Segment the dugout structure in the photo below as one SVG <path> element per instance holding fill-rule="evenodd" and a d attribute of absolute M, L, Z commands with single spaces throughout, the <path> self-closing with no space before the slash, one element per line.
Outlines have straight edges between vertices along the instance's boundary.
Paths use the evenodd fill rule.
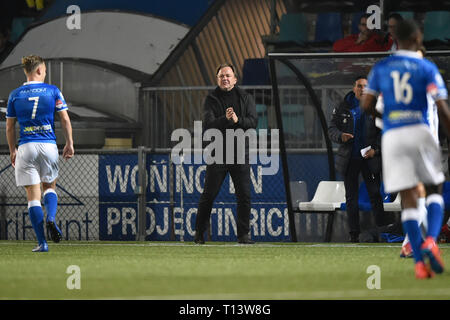
<path fill-rule="evenodd" d="M 280 140 L 280 157 L 286 193 L 286 200 L 290 224 L 291 241 L 297 241 L 306 230 L 310 229 L 311 220 L 299 215 L 298 199 L 301 195 L 292 190 L 292 182 L 305 181 L 307 186 L 307 201 L 311 200 L 320 181 L 328 180 L 338 181 L 343 179 L 335 172 L 334 155 L 338 147 L 329 140 L 327 127 L 334 107 L 338 105 L 347 93 L 352 90 L 352 85 L 355 77 L 359 75 L 368 75 L 375 62 L 391 54 L 387 52 L 377 53 L 290 53 L 275 52 L 269 54 L 271 79 L 274 99 L 275 117 L 269 120 L 269 127 L 278 128 Z M 450 51 L 428 51 L 426 58 L 432 60 L 438 67 L 448 88 L 450 87 Z M 345 234 L 344 229 L 346 224 L 341 222 L 339 228 L 333 227 L 333 220 L 337 214 L 333 214 L 327 219 L 316 219 L 317 226 L 323 235 L 327 226 L 341 235 Z M 443 160 L 447 159 L 448 145 L 444 135 L 441 140 L 441 144 L 444 154 Z M 446 172 L 448 177 L 448 167 L 444 167 Z M 340 217 L 345 220 L 345 215 Z"/>

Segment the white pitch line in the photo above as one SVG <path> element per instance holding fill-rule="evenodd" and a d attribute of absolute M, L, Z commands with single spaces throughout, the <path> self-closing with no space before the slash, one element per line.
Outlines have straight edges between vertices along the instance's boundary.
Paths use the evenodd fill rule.
<path fill-rule="evenodd" d="M 326 299 L 340 299 L 353 298 L 366 299 L 370 298 L 377 299 L 382 299 L 388 297 L 395 297 L 400 296 L 404 299 L 415 297 L 431 298 L 435 299 L 437 296 L 445 299 L 450 296 L 450 288 L 422 289 L 404 288 L 406 289 L 353 290 L 312 291 L 257 293 L 211 293 L 183 295 L 164 295 L 125 297 L 108 297 L 94 298 L 100 300 L 237 300 L 241 299 L 262 300 L 281 300 L 292 299 L 296 300 L 301 299 L 305 300 Z"/>
<path fill-rule="evenodd" d="M 310 247 L 318 247 L 329 248 L 333 247 L 344 248 L 399 248 L 400 244 L 373 245 L 351 244 L 347 244 L 343 243 L 339 244 L 316 244 L 294 243 L 285 244 L 263 243 L 256 243 L 252 245 L 234 243 L 226 244 L 228 243 L 216 244 L 212 243 L 200 245 L 189 242 L 177 242 L 171 243 L 165 242 L 157 243 L 159 242 L 143 243 L 103 243 L 99 242 L 95 243 L 59 243 L 57 244 L 49 242 L 49 246 L 119 246 L 142 247 L 175 247 L 179 246 L 198 247 L 240 247 L 251 248 L 258 247 L 264 248 L 268 247 L 287 248 Z M 0 245 L 27 245 L 30 243 L 18 242 L 0 242 Z"/>
<path fill-rule="evenodd" d="M 258 242 L 252 245 L 233 243 L 235 242 L 215 244 L 212 242 L 200 245 L 188 241 L 184 242 L 157 242 L 135 243 L 103 243 L 100 241 L 96 242 L 66 243 L 59 243 L 57 244 L 50 242 L 49 246 L 113 246 L 146 247 L 177 247 L 181 246 L 190 247 L 231 247 L 254 248 L 271 248 L 269 247 L 284 248 L 316 247 L 325 248 L 401 248 L 401 243 L 385 244 L 370 244 L 338 243 L 316 243 L 312 244 L 300 243 L 290 243 L 282 244 Z M 6 241 L 0 241 L 0 245 L 24 245 L 33 244 L 33 241 L 25 242 L 10 240 L 12 242 Z M 450 244 L 439 244 L 440 249 L 446 249 L 450 248 Z"/>

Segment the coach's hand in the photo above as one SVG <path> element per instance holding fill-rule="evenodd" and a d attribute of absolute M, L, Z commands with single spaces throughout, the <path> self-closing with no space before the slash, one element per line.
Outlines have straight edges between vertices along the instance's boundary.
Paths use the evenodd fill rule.
<path fill-rule="evenodd" d="M 11 163 L 13 168 L 15 168 L 15 163 L 17 151 L 17 149 L 14 149 L 14 151 L 10 153 L 10 157 Z"/>
<path fill-rule="evenodd" d="M 364 156 L 364 159 L 369 159 L 374 157 L 375 155 L 375 150 L 373 149 L 369 149 L 371 150 L 368 150 Z"/>
<path fill-rule="evenodd" d="M 65 160 L 67 160 L 73 157 L 74 153 L 74 148 L 72 144 L 66 144 L 63 150 L 63 155 L 62 155 Z"/>
<path fill-rule="evenodd" d="M 230 107 L 226 109 L 226 116 L 227 120 L 231 120 L 235 123 L 239 122 L 238 121 L 238 118 L 234 111 L 235 110 L 231 107 Z"/>
<path fill-rule="evenodd" d="M 344 143 L 353 138 L 354 136 L 352 134 L 346 133 L 342 133 L 341 138 L 342 142 L 344 142 Z"/>

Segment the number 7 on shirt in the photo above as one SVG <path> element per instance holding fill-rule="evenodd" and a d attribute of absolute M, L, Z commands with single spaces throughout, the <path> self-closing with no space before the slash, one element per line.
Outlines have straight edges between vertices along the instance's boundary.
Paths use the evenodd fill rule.
<path fill-rule="evenodd" d="M 33 107 L 31 119 L 35 119 L 38 103 L 39 101 L 39 97 L 29 97 L 28 100 L 30 101 L 34 101 L 34 105 Z"/>

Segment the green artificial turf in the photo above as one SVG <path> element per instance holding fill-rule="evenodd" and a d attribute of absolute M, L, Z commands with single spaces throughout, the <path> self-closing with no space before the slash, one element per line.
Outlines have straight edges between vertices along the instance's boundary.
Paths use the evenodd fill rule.
<path fill-rule="evenodd" d="M 177 242 L 62 242 L 58 244 L 49 243 L 49 253 L 31 253 L 35 243 L 28 241 L 0 241 L 0 299 L 170 299 L 183 300 L 198 299 L 202 300 L 255 299 L 273 300 L 374 299 L 450 299 L 450 270 L 427 280 L 415 280 L 413 260 L 399 258 L 400 244 L 342 244 L 280 243 L 258 243 L 254 245 L 237 245 L 233 243 L 221 243 L 209 242 L 205 245 Z M 71 264 L 80 267 L 80 289 L 68 289 L 67 283 L 72 274 L 65 273 Z M 366 271 L 370 265 L 378 266 L 380 271 L 380 289 L 368 289 L 367 281 L 373 274 Z M 446 265 L 450 266 L 450 246 L 442 245 L 441 249 Z"/>

